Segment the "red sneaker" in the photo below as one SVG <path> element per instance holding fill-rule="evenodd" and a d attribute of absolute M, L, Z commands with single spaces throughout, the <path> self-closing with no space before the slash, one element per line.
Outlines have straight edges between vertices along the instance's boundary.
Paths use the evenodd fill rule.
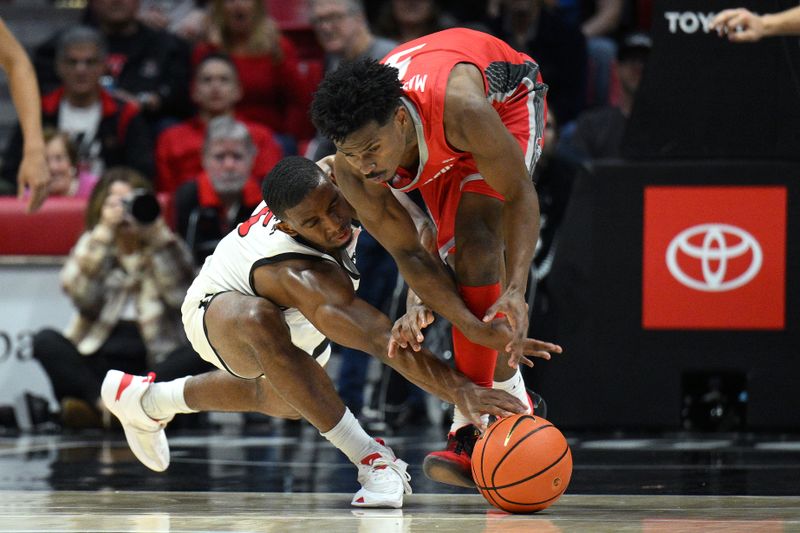
<path fill-rule="evenodd" d="M 455 432 L 448 435 L 447 448 L 443 451 L 430 452 L 425 458 L 423 464 L 423 471 L 429 479 L 445 484 L 471 488 L 475 487 L 471 469 L 471 456 L 475 443 L 480 435 L 479 430 L 471 424 L 462 427 Z"/>

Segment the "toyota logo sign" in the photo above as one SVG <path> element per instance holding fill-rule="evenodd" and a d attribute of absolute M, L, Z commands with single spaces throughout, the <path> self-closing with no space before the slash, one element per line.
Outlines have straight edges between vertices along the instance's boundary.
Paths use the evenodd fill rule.
<path fill-rule="evenodd" d="M 683 285 L 699 291 L 712 292 L 729 291 L 740 287 L 751 281 L 760 271 L 763 260 L 762 248 L 758 242 L 750 233 L 733 225 L 717 223 L 695 225 L 682 231 L 669 242 L 666 254 L 667 267 L 672 276 Z M 678 262 L 679 253 L 700 262 L 702 279 L 697 279 L 687 274 Z M 746 270 L 735 277 L 730 277 L 728 270 L 729 261 L 750 253 L 750 262 Z"/>

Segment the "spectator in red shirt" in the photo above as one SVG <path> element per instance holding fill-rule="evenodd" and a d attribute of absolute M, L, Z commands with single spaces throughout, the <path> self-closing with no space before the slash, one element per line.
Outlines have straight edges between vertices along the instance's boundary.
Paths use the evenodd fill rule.
<path fill-rule="evenodd" d="M 213 53 L 202 59 L 196 68 L 191 93 L 192 99 L 198 108 L 198 112 L 195 117 L 168 128 L 159 136 L 156 147 L 157 191 L 174 193 L 180 185 L 197 177 L 202 171 L 201 152 L 208 122 L 215 117 L 226 116 L 233 116 L 235 103 L 241 98 L 241 90 L 235 66 L 228 55 Z M 282 150 L 269 128 L 255 123 L 245 123 L 258 153 L 252 166 L 252 177 L 260 181 L 282 157 Z"/>
<path fill-rule="evenodd" d="M 230 55 L 238 70 L 243 95 L 236 108 L 237 113 L 245 120 L 268 126 L 277 133 L 287 153 L 296 151 L 294 144 L 297 140 L 310 138 L 315 134 L 307 113 L 311 95 L 299 70 L 298 56 L 295 48 L 288 39 L 282 36 L 275 22 L 266 12 L 263 0 L 240 0 L 233 2 L 222 0 L 214 0 L 210 5 L 210 23 L 207 41 L 196 46 L 192 57 L 195 63 L 211 51 L 220 50 Z"/>

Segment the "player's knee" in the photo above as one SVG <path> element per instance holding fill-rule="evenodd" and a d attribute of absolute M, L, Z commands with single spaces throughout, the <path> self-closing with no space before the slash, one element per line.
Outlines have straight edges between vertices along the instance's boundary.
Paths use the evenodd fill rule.
<path fill-rule="evenodd" d="M 503 248 L 502 243 L 498 241 L 490 234 L 471 236 L 456 244 L 456 273 L 459 280 L 471 285 L 487 284 L 499 281 L 501 260 Z"/>
<path fill-rule="evenodd" d="M 290 353 L 292 345 L 289 329 L 279 308 L 266 300 L 257 300 L 248 304 L 248 308 L 240 314 L 240 323 L 237 324 L 237 328 L 248 341 L 254 354 L 264 363 L 279 361 Z"/>

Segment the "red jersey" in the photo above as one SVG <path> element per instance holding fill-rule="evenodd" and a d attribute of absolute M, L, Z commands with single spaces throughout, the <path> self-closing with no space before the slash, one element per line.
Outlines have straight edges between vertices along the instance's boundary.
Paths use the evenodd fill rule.
<path fill-rule="evenodd" d="M 477 169 L 470 153 L 454 150 L 446 141 L 443 123 L 446 88 L 451 70 L 459 63 L 474 64 L 483 74 L 486 96 L 506 126 L 519 143 L 525 156 L 525 163 L 531 173 L 541 151 L 546 110 L 545 97 L 547 87 L 542 81 L 538 66 L 532 58 L 513 49 L 503 41 L 485 33 L 463 28 L 453 28 L 422 37 L 397 46 L 381 62 L 398 68 L 404 91 L 403 102 L 416 126 L 420 155 L 419 169 L 414 177 L 403 169 L 398 169 L 396 177 L 390 182 L 392 187 L 405 192 L 428 184 L 457 168 L 477 174 Z"/>

